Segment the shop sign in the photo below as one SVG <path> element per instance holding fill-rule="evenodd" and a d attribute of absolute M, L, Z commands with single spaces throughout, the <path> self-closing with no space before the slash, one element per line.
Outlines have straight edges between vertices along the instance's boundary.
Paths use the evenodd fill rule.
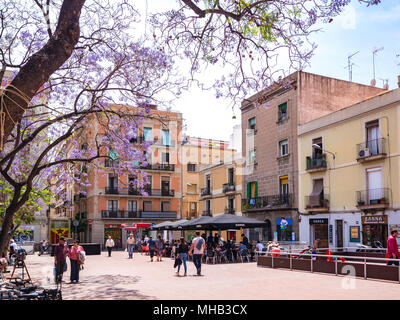
<path fill-rule="evenodd" d="M 372 216 L 362 216 L 362 224 L 387 224 L 388 222 L 388 216 L 386 215 L 374 215 Z"/>
<path fill-rule="evenodd" d="M 104 228 L 109 229 L 115 229 L 122 228 L 121 224 L 106 224 L 105 223 Z"/>
<path fill-rule="evenodd" d="M 321 218 L 319 219 L 310 219 L 309 222 L 311 224 L 328 224 L 328 219 L 326 218 Z"/>
<path fill-rule="evenodd" d="M 87 223 L 92 223 L 94 221 L 91 219 L 86 220 L 89 222 Z"/>

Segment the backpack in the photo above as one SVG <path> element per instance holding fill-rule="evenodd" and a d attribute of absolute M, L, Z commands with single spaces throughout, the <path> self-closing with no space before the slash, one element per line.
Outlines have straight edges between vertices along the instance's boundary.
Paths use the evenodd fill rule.
<path fill-rule="evenodd" d="M 78 260 L 78 264 L 84 264 L 86 256 L 86 254 L 84 250 L 82 249 L 79 253 Z"/>

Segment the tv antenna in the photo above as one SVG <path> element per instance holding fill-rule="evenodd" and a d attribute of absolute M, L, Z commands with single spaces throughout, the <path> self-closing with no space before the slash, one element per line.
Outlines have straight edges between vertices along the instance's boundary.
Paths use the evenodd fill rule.
<path fill-rule="evenodd" d="M 380 78 L 378 79 L 382 80 L 383 84 L 382 85 L 383 89 L 388 90 L 389 88 L 388 80 L 390 79 L 384 79 Z"/>
<path fill-rule="evenodd" d="M 385 48 L 383 47 L 382 47 L 378 49 L 374 49 L 373 52 L 373 79 L 371 81 L 371 85 L 374 86 L 375 86 L 376 82 L 375 73 L 375 57 L 377 53 L 378 52 L 383 50 Z"/>
<path fill-rule="evenodd" d="M 360 52 L 358 51 L 348 56 L 348 62 L 349 76 L 349 80 L 351 83 L 352 79 L 352 67 L 354 64 L 351 60 L 352 57 L 358 53 Z"/>

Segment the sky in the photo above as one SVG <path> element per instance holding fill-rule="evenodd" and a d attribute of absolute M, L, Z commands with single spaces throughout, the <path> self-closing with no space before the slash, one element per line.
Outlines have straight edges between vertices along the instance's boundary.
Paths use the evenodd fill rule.
<path fill-rule="evenodd" d="M 375 62 L 376 86 L 381 88 L 388 78 L 389 89 L 397 88 L 397 76 L 400 72 L 400 1 L 390 0 L 383 0 L 379 6 L 367 7 L 354 0 L 340 17 L 336 17 L 331 23 L 319 25 L 323 30 L 312 35 L 310 39 L 318 45 L 311 60 L 311 65 L 305 68 L 304 71 L 349 81 L 348 56 L 357 52 L 352 59 L 352 81 L 363 84 L 369 85 L 373 77 L 373 50 L 383 48 L 376 53 Z M 213 91 L 203 91 L 195 86 L 184 92 L 180 98 L 173 103 L 172 109 L 182 112 L 187 135 L 206 138 L 229 140 L 233 126 L 240 123 L 240 105 L 235 106 L 234 111 L 236 119 L 232 119 L 233 113 L 230 102 L 221 98 L 217 99 Z M 148 0 L 148 11 L 152 10 L 151 3 L 159 5 L 160 0 Z M 164 0 L 160 9 L 167 8 L 174 0 Z M 141 12 L 145 12 L 145 5 L 138 8 Z M 205 72 L 202 77 L 208 77 Z"/>

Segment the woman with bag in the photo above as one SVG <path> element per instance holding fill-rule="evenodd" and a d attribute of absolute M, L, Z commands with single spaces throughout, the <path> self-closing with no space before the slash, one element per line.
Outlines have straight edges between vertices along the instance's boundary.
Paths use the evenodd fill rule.
<path fill-rule="evenodd" d="M 82 251 L 84 251 L 82 247 L 80 246 L 79 245 L 79 241 L 75 240 L 73 245 L 70 249 L 68 253 L 68 257 L 70 258 L 71 270 L 70 279 L 70 283 L 74 283 L 74 281 L 79 284 L 79 279 L 80 263 L 79 259 L 81 250 Z"/>
<path fill-rule="evenodd" d="M 179 266 L 178 267 L 177 274 L 179 277 L 179 273 L 181 265 L 183 263 L 184 267 L 184 276 L 188 275 L 187 274 L 187 265 L 186 263 L 188 255 L 189 248 L 185 241 L 183 237 L 180 238 L 180 243 L 177 248 L 176 251 L 177 255 L 177 259 L 179 259 L 183 262 L 177 265 Z"/>

